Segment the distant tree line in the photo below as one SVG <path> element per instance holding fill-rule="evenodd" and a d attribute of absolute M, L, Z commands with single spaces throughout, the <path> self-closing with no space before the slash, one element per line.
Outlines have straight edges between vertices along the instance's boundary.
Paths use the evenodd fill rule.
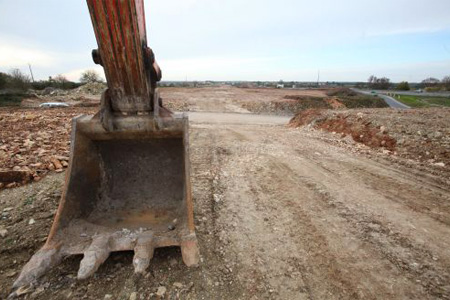
<path fill-rule="evenodd" d="M 394 88 L 398 90 L 410 90 L 412 85 L 415 88 L 419 88 L 424 89 L 427 91 L 438 91 L 445 90 L 450 91 L 450 76 L 445 76 L 442 80 L 432 77 L 427 78 L 423 80 L 419 83 L 411 84 L 406 81 L 403 81 L 395 85 L 390 82 L 390 79 L 385 77 L 379 78 L 373 75 L 371 75 L 368 80 L 366 86 L 372 89 L 386 90 L 387 89 Z M 364 83 L 361 82 L 356 85 L 360 88 L 364 87 Z"/>
<path fill-rule="evenodd" d="M 426 89 L 428 91 L 434 91 L 445 90 L 450 91 L 450 76 L 445 76 L 442 80 L 436 79 L 438 78 L 431 77 L 424 79 L 421 83 L 421 87 Z"/>
<path fill-rule="evenodd" d="M 390 83 L 390 79 L 385 77 L 379 78 L 373 75 L 371 75 L 368 80 L 368 84 L 370 88 L 382 90 L 389 89 L 391 84 Z"/>
<path fill-rule="evenodd" d="M 96 71 L 92 70 L 88 70 L 82 73 L 80 78 L 80 82 L 75 82 L 68 80 L 66 76 L 60 74 L 53 77 L 49 77 L 48 80 L 41 80 L 32 82 L 31 78 L 27 75 L 22 72 L 18 69 L 13 69 L 6 73 L 0 72 L 0 89 L 8 89 L 20 91 L 25 91 L 29 89 L 42 90 L 49 87 L 53 88 L 62 89 L 66 90 L 75 88 L 87 83 L 92 82 L 103 82 L 100 76 Z"/>

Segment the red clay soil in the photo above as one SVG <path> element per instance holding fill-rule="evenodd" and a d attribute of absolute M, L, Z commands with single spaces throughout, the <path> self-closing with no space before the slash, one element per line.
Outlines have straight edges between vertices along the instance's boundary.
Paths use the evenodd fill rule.
<path fill-rule="evenodd" d="M 341 109 L 346 108 L 345 104 L 344 104 L 337 98 L 329 98 L 324 100 L 334 109 Z"/>
<path fill-rule="evenodd" d="M 302 111 L 294 116 L 290 121 L 288 125 L 290 127 L 299 127 L 304 126 L 310 124 L 315 120 L 316 120 L 323 115 L 322 112 L 324 111 L 317 109 L 308 109 Z"/>
<path fill-rule="evenodd" d="M 317 128 L 323 129 L 329 131 L 343 134 L 343 137 L 350 135 L 354 141 L 361 143 L 373 148 L 379 148 L 383 147 L 389 150 L 394 151 L 396 144 L 396 140 L 388 135 L 378 126 L 376 127 L 372 125 L 370 121 L 356 120 L 349 120 L 348 116 L 339 115 L 334 119 L 327 119 L 317 124 Z"/>
<path fill-rule="evenodd" d="M 303 111 L 296 115 L 289 123 L 289 127 L 300 127 L 310 124 L 316 128 L 325 130 L 330 132 L 339 133 L 344 137 L 348 135 L 352 137 L 354 141 L 361 143 L 373 148 L 385 148 L 391 151 L 395 149 L 396 144 L 396 140 L 387 134 L 386 129 L 381 126 L 375 126 L 370 121 L 364 120 L 361 118 L 351 118 L 350 115 L 345 115 L 327 116 L 323 110 L 316 110 L 312 109 Z"/>

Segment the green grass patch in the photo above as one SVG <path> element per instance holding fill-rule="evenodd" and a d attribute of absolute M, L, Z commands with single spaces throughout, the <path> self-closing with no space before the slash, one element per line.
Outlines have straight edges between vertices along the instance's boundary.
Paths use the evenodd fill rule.
<path fill-rule="evenodd" d="M 450 107 L 450 98 L 442 97 L 419 96 L 411 95 L 395 95 L 395 99 L 411 107 L 417 107 L 415 108 L 426 107 Z"/>
<path fill-rule="evenodd" d="M 389 107 L 385 101 L 374 94 L 372 95 L 363 95 L 356 92 L 348 88 L 336 88 L 338 89 L 333 89 L 327 92 L 328 96 L 336 97 L 348 108 L 382 108 Z"/>
<path fill-rule="evenodd" d="M 28 197 L 24 200 L 23 205 L 25 206 L 30 205 L 34 204 L 33 203 L 36 199 L 35 195 Z"/>
<path fill-rule="evenodd" d="M 21 102 L 26 96 L 25 94 L 19 93 L 8 93 L 6 94 L 0 94 L 0 107 L 3 106 L 20 106 Z"/>
<path fill-rule="evenodd" d="M 387 103 L 382 99 L 376 96 L 362 95 L 356 95 L 354 96 L 342 96 L 338 97 L 341 102 L 348 108 L 382 108 L 389 107 Z"/>

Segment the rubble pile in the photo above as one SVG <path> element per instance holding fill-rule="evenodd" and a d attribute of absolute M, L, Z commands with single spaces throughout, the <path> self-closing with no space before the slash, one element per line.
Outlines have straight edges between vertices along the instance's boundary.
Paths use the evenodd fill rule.
<path fill-rule="evenodd" d="M 84 113 L 93 113 L 93 111 L 86 108 L 80 108 L 76 109 L 66 109 L 30 110 L 26 109 L 20 110 L 0 110 L 0 150 L 0 189 L 14 187 L 32 181 L 38 181 L 49 172 L 61 172 L 68 166 L 69 154 L 71 123 L 71 119 L 75 116 Z"/>
<path fill-rule="evenodd" d="M 70 91 L 70 94 L 78 95 L 82 94 L 83 95 L 101 95 L 101 94 L 107 87 L 108 86 L 104 83 L 98 82 L 94 82 L 90 83 L 87 83 L 75 89 Z"/>
<path fill-rule="evenodd" d="M 288 95 L 281 99 L 274 100 L 268 101 L 249 101 L 242 104 L 242 107 L 253 113 L 262 114 L 290 115 L 300 112 L 306 109 L 332 109 L 333 107 L 327 100 L 326 98 L 320 97 L 298 96 L 294 95 L 292 96 Z"/>
<path fill-rule="evenodd" d="M 306 126 L 338 134 L 343 138 L 350 136 L 355 142 L 364 144 L 372 148 L 381 148 L 388 153 L 397 155 L 412 161 L 416 161 L 423 165 L 428 165 L 450 170 L 450 109 L 444 108 L 425 108 L 423 109 L 397 110 L 391 109 L 384 109 L 332 110 L 308 110 L 298 113 L 290 122 L 289 127 L 301 127 Z"/>

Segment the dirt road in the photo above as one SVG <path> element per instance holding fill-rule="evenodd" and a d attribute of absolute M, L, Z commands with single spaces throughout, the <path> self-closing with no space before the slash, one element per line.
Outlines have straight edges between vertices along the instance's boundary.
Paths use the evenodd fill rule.
<path fill-rule="evenodd" d="M 192 177 L 195 206 L 195 219 L 202 257 L 200 267 L 189 269 L 182 265 L 178 248 L 158 249 L 147 276 L 138 279 L 133 276 L 132 253 L 114 253 L 92 279 L 80 282 L 75 279 L 80 257 L 72 257 L 39 281 L 38 285 L 25 294 L 25 298 L 48 299 L 108 299 L 158 299 L 157 292 L 167 299 L 450 299 L 450 187 L 439 185 L 429 175 L 381 159 L 373 160 L 329 142 L 323 133 L 314 130 L 285 128 L 287 118 L 273 116 L 269 117 L 240 114 L 191 113 L 191 147 Z M 17 273 L 33 252 L 41 246 L 51 223 L 51 213 L 56 207 L 63 180 L 62 174 L 56 174 L 30 185 L 2 191 L 0 209 L 8 212 L 0 222 L 9 228 L 0 248 L 0 298 L 5 298 Z M 29 218 L 35 218 L 35 223 L 30 225 Z"/>
<path fill-rule="evenodd" d="M 203 125 L 193 125 L 194 156 L 193 161 L 196 171 L 208 172 L 210 165 L 213 171 L 212 200 L 198 202 L 198 217 L 208 216 L 211 204 L 216 217 L 198 228 L 203 233 L 204 228 L 215 227 L 225 259 L 231 261 L 238 280 L 242 286 L 242 297 L 290 299 L 330 299 L 357 298 L 372 299 L 405 298 L 426 299 L 450 297 L 450 251 L 449 189 L 436 186 L 420 175 L 385 164 L 359 157 L 319 140 L 317 133 L 299 130 L 287 130 L 281 126 L 233 125 Z M 197 190 L 204 187 L 196 183 Z M 210 155 L 211 161 L 205 160 Z"/>

